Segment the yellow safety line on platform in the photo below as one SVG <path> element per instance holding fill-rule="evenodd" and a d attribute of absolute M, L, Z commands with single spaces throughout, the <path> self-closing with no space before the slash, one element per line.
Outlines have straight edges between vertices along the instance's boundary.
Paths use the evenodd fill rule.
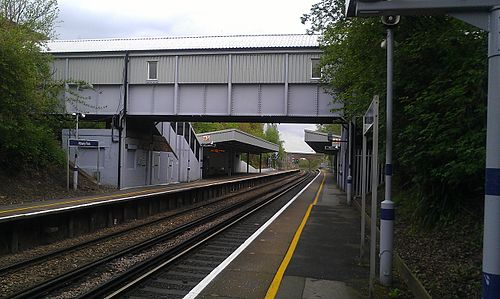
<path fill-rule="evenodd" d="M 120 194 L 116 194 L 103 196 L 92 197 L 75 200 L 66 201 L 47 204 L 36 205 L 27 207 L 13 209 L 5 210 L 0 210 L 0 214 L 8 213 L 11 212 L 15 212 L 33 209 L 49 207 L 60 205 L 90 201 L 112 198 L 117 198 L 130 196 L 137 195 L 144 193 L 148 193 L 152 191 L 158 190 L 157 192 L 165 191 L 161 189 L 147 189 L 149 190 L 144 190 Z"/>
<path fill-rule="evenodd" d="M 304 227 L 310 215 L 312 208 L 317 202 L 320 195 L 327 175 L 323 172 L 323 178 L 316 195 L 314 200 L 309 206 L 303 218 L 301 223 L 298 228 L 282 262 L 276 273 L 274 278 L 266 294 L 265 299 L 274 299 L 276 296 L 285 272 L 292 257 L 297 245 Z"/>

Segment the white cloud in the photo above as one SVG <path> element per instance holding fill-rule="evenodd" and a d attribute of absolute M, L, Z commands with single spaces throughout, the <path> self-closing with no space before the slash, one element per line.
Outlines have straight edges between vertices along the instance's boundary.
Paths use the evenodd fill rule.
<path fill-rule="evenodd" d="M 300 23 L 300 16 L 308 12 L 311 6 L 317 0 L 275 0 L 271 1 L 259 0 L 250 1 L 232 0 L 198 1 L 194 0 L 172 1 L 148 0 L 138 2 L 134 0 L 88 0 L 84 1 L 70 0 L 59 0 L 61 25 L 58 30 L 61 39 L 112 37 L 148 36 L 169 35 L 215 35 L 248 34 L 293 33 L 304 33 L 306 27 Z"/>
<path fill-rule="evenodd" d="M 313 124 L 279 124 L 278 127 L 281 137 L 285 141 L 284 145 L 285 151 L 290 152 L 314 152 L 304 141 L 304 129 L 314 130 L 317 127 Z"/>

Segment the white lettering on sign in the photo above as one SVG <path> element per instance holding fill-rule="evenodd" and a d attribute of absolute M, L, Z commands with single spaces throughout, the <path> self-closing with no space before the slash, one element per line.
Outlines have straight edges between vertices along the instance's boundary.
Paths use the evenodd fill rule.
<path fill-rule="evenodd" d="M 69 146 L 72 147 L 98 147 L 99 145 L 99 141 L 95 140 L 83 140 L 73 139 L 69 139 Z"/>

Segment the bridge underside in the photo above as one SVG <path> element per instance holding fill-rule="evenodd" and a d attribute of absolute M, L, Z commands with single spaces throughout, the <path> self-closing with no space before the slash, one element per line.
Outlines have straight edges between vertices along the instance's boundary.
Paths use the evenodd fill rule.
<path fill-rule="evenodd" d="M 162 121 L 165 122 L 233 122 L 256 123 L 292 123 L 315 124 L 344 123 L 344 119 L 337 117 L 328 117 L 326 116 L 322 117 L 300 116 L 240 116 L 222 115 L 218 116 L 204 115 L 132 115 L 128 114 L 128 118 L 134 118 L 146 120 L 150 120 L 156 122 Z M 95 119 L 102 119 L 103 115 L 89 115 L 91 116 L 86 118 L 90 120 Z M 107 116 L 112 117 L 112 115 L 108 115 Z"/>

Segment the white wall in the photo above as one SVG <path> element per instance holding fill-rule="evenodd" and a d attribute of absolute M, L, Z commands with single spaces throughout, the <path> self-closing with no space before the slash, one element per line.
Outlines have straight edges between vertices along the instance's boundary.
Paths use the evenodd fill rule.
<path fill-rule="evenodd" d="M 99 161 L 99 168 L 101 175 L 101 183 L 105 185 L 117 186 L 118 178 L 118 131 L 109 129 L 79 129 L 79 139 L 98 140 L 100 146 Z M 97 148 L 91 148 L 83 149 L 79 149 L 78 166 L 87 173 L 92 176 L 97 177 Z M 75 130 L 71 129 L 64 129 L 62 133 L 62 146 L 67 152 L 67 148 L 68 132 L 70 137 L 71 138 L 75 138 Z M 74 162 L 75 148 L 70 148 L 70 161 Z M 112 133 L 114 134 L 112 139 Z"/>
<path fill-rule="evenodd" d="M 235 173 L 246 173 L 247 171 L 247 163 L 244 161 L 237 161 L 235 167 Z M 249 173 L 258 173 L 259 171 L 259 170 L 250 165 L 249 166 Z"/>

